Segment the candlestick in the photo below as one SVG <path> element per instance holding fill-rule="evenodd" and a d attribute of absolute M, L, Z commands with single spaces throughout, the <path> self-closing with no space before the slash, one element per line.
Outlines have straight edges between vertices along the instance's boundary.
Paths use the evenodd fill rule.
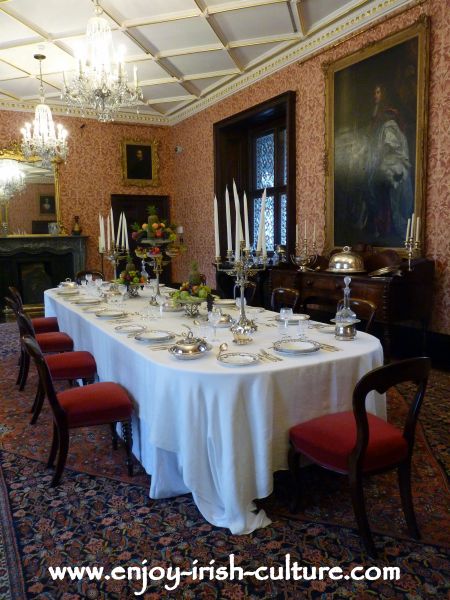
<path fill-rule="evenodd" d="M 246 193 L 244 191 L 244 218 L 245 236 L 245 240 L 246 242 L 245 247 L 246 249 L 250 249 L 250 243 L 249 226 L 248 213 L 248 209 Z"/>
<path fill-rule="evenodd" d="M 227 238 L 227 250 L 230 254 L 230 256 L 232 252 L 231 221 L 229 196 L 228 189 L 226 186 L 225 197 L 226 216 Z"/>

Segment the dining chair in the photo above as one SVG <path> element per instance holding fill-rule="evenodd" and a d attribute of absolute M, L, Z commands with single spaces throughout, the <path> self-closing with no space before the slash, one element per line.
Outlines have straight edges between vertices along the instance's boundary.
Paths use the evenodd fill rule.
<path fill-rule="evenodd" d="M 279 312 L 280 308 L 285 307 L 292 308 L 294 313 L 297 311 L 299 304 L 300 294 L 298 290 L 292 288 L 278 287 L 273 289 L 271 296 L 271 310 Z"/>
<path fill-rule="evenodd" d="M 69 433 L 71 429 L 109 424 L 113 433 L 113 448 L 117 449 L 116 423 L 121 422 L 127 457 L 126 461 L 129 476 L 133 476 L 132 450 L 132 437 L 131 418 L 133 409 L 130 398 L 126 390 L 118 384 L 110 382 L 102 382 L 62 391 L 56 392 L 48 365 L 36 339 L 29 335 L 25 335 L 22 339 L 28 353 L 33 359 L 38 370 L 40 380 L 53 414 L 53 437 L 47 467 L 52 468 L 57 457 L 55 472 L 51 483 L 52 487 L 58 485 L 65 467 L 69 446 Z"/>
<path fill-rule="evenodd" d="M 31 319 L 34 329 L 37 333 L 42 333 L 59 331 L 58 321 L 56 317 L 36 317 Z M 17 310 L 20 312 L 24 312 L 22 298 L 20 292 L 13 286 L 9 286 L 8 289 L 11 299 L 14 300 L 17 306 Z"/>
<path fill-rule="evenodd" d="M 19 330 L 20 340 L 26 334 L 33 335 L 44 353 L 59 353 L 73 350 L 73 340 L 69 335 L 63 332 L 53 332 L 37 333 L 35 332 L 30 319 L 26 314 L 15 310 L 13 301 L 9 305 L 14 310 Z M 28 377 L 30 362 L 29 354 L 24 350 L 21 340 L 21 351 L 19 363 L 19 372 L 16 384 L 21 392 L 24 388 Z"/>
<path fill-rule="evenodd" d="M 249 281 L 246 285 L 244 291 L 244 295 L 247 305 L 250 305 L 253 301 L 256 293 L 257 285 L 255 282 Z M 235 299 L 240 296 L 240 288 L 238 284 L 235 284 L 233 291 L 233 296 Z"/>
<path fill-rule="evenodd" d="M 363 483 L 365 477 L 392 470 L 397 468 L 402 506 L 410 535 L 418 540 L 420 536 L 415 516 L 411 492 L 411 461 L 413 450 L 416 424 L 425 393 L 431 365 L 430 358 L 420 357 L 405 360 L 374 369 L 360 379 L 353 392 L 353 410 L 322 416 L 292 427 L 289 432 L 290 449 L 288 458 L 293 490 L 291 508 L 294 512 L 298 506 L 300 489 L 299 480 L 299 457 L 303 456 L 323 468 L 348 476 L 352 503 L 359 531 L 367 552 L 375 558 L 377 554 L 370 529 L 365 506 Z M 381 394 L 402 382 L 413 382 L 416 386 L 402 430 L 366 411 L 365 401 L 368 394 L 374 390 Z"/>
<path fill-rule="evenodd" d="M 85 282 L 85 276 L 89 274 L 93 276 L 93 279 L 100 279 L 104 280 L 105 278 L 103 273 L 99 271 L 93 270 L 81 270 L 76 273 L 75 278 L 76 283 L 81 284 L 84 280 Z"/>
<path fill-rule="evenodd" d="M 320 319 L 326 313 L 334 317 L 338 311 L 343 307 L 343 299 L 336 303 L 335 299 L 331 297 L 323 295 L 313 295 L 305 298 L 302 303 L 302 311 L 308 314 L 312 313 L 320 313 Z M 372 327 L 377 307 L 372 301 L 356 297 L 350 299 L 350 308 L 355 312 L 358 319 L 361 319 L 363 325 L 356 324 L 357 328 L 369 333 Z"/>

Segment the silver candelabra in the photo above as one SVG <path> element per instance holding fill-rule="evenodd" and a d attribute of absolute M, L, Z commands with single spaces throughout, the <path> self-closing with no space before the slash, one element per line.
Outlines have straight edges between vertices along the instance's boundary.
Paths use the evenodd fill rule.
<path fill-rule="evenodd" d="M 318 257 L 316 242 L 314 238 L 311 249 L 309 252 L 308 244 L 308 240 L 306 236 L 304 236 L 302 244 L 297 241 L 295 248 L 295 254 L 291 256 L 291 262 L 300 268 L 297 270 L 300 272 L 312 271 L 313 270 L 310 265 L 314 264 Z"/>
<path fill-rule="evenodd" d="M 409 236 L 405 241 L 405 247 L 408 253 L 408 271 L 414 270 L 411 264 L 412 260 L 415 256 L 420 256 L 421 245 L 419 239 L 414 240 L 412 236 Z"/>
<path fill-rule="evenodd" d="M 108 261 L 113 265 L 114 273 L 114 278 L 117 279 L 118 275 L 117 268 L 120 261 L 126 259 L 129 254 L 129 250 L 123 246 L 119 246 L 113 243 L 110 249 L 105 251 L 105 256 Z M 103 253 L 101 253 L 102 259 L 103 263 Z"/>
<path fill-rule="evenodd" d="M 227 252 L 226 261 L 222 263 L 222 259 L 219 255 L 215 259 L 215 264 L 218 271 L 223 272 L 236 279 L 236 284 L 240 289 L 240 312 L 238 320 L 231 329 L 233 333 L 237 333 L 250 334 L 257 330 L 257 326 L 253 320 L 247 318 L 245 311 L 245 289 L 249 284 L 249 278 L 266 269 L 267 257 L 262 255 L 261 251 L 256 251 L 253 255 L 251 249 L 245 249 L 241 242 L 241 250 L 239 258 L 234 258 L 230 250 Z"/>

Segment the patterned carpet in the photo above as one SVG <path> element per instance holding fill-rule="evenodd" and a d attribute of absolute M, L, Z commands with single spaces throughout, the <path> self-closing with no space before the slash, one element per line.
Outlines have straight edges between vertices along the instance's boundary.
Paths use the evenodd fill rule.
<path fill-rule="evenodd" d="M 305 492 L 300 513 L 291 516 L 286 507 L 287 488 L 284 474 L 277 474 L 275 494 L 261 503 L 274 521 L 271 526 L 246 536 L 234 536 L 205 522 L 188 495 L 166 500 L 153 501 L 148 498 L 148 477 L 141 471 L 132 479 L 127 478 L 123 449 L 112 452 L 108 427 L 82 431 L 72 438 L 68 466 L 61 485 L 55 489 L 50 488 L 51 472 L 45 467 L 51 423 L 46 410 L 35 428 L 27 425 L 35 382 L 34 374 L 22 394 L 13 386 L 17 370 L 17 346 L 15 325 L 2 325 L 0 353 L 0 510 L 0 598 L 18 600 L 28 598 L 73 600 L 84 598 L 116 600 L 137 597 L 152 599 L 324 598 L 364 600 L 368 598 L 417 599 L 446 597 L 450 577 L 449 546 L 448 489 L 443 467 L 448 467 L 448 394 L 450 379 L 449 374 L 434 372 L 423 410 L 414 459 L 413 492 L 422 541 L 416 542 L 407 537 L 395 476 L 390 474 L 370 480 L 366 486 L 368 511 L 380 558 L 374 561 L 362 552 L 344 479 L 313 468 L 306 469 L 303 477 Z M 217 566 L 226 565 L 229 553 L 235 553 L 237 563 L 249 571 L 263 565 L 279 566 L 287 553 L 304 566 L 341 566 L 345 571 L 356 565 L 400 566 L 401 581 L 257 581 L 254 577 L 232 582 L 182 580 L 176 591 L 165 591 L 162 582 L 153 582 L 145 595 L 134 596 L 143 586 L 122 581 L 87 582 L 50 581 L 48 566 L 69 565 L 102 565 L 108 570 L 115 566 L 140 565 L 144 558 L 151 565 L 190 567 L 194 559 L 206 566 L 214 559 Z M 395 422 L 406 411 L 402 393 L 392 394 L 390 418 Z"/>

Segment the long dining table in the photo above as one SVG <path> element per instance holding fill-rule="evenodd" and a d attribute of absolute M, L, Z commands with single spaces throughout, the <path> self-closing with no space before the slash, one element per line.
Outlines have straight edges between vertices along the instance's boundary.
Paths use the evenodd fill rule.
<path fill-rule="evenodd" d="M 309 328 L 306 337 L 325 345 L 319 351 L 296 355 L 276 353 L 272 344 L 287 332 L 276 322 L 276 313 L 261 310 L 257 315 L 258 327 L 250 344 L 236 347 L 229 328 L 217 328 L 218 342 L 212 342 L 213 349 L 196 360 L 182 361 L 171 355 L 166 348 L 156 350 L 153 344 L 140 342 L 117 329 L 123 321 L 96 316 L 95 309 L 73 303 L 74 297 L 59 296 L 57 288 L 45 291 L 45 315 L 57 317 L 61 331 L 69 333 L 74 339 L 75 349 L 90 351 L 96 358 L 99 381 L 114 381 L 124 386 L 132 396 L 135 408 L 133 428 L 133 452 L 151 478 L 150 498 L 159 499 L 190 493 L 204 519 L 217 526 L 228 528 L 234 534 L 246 534 L 271 523 L 264 510 L 257 510 L 253 500 L 269 496 L 273 489 L 273 473 L 287 468 L 288 432 L 293 425 L 321 415 L 351 409 L 353 387 L 364 374 L 383 363 L 383 352 L 379 339 L 359 331 L 354 341 L 338 341 L 325 330 Z M 180 335 L 184 324 L 193 323 L 181 312 L 167 312 L 144 324 L 149 329 L 170 331 Z M 229 366 L 217 360 L 218 345 L 227 341 L 230 351 L 245 351 L 256 355 L 258 360 L 250 366 Z M 126 299 L 123 309 L 129 322 L 141 323 L 148 306 L 148 298 Z M 373 393 L 367 399 L 367 409 L 385 419 L 385 397 Z M 289 325 L 288 334 L 296 336 L 296 328 Z M 261 351 L 267 351 L 272 358 L 262 357 Z"/>

